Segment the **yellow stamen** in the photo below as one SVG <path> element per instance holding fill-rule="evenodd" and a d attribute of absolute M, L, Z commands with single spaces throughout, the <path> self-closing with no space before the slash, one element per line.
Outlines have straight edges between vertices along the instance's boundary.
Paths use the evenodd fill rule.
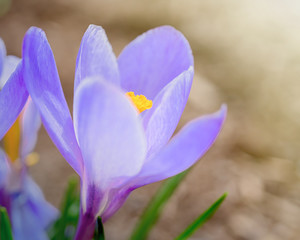
<path fill-rule="evenodd" d="M 18 118 L 6 134 L 3 139 L 3 142 L 5 151 L 12 162 L 16 161 L 18 159 L 19 153 L 20 135 L 20 127 L 19 118 Z"/>
<path fill-rule="evenodd" d="M 152 106 L 152 101 L 147 99 L 144 95 L 135 95 L 134 92 L 127 92 L 126 94 L 132 101 L 135 106 L 139 112 L 140 113 L 146 110 L 151 108 Z"/>
<path fill-rule="evenodd" d="M 33 152 L 29 154 L 28 155 L 26 158 L 25 162 L 27 166 L 31 166 L 36 164 L 39 160 L 39 154 L 35 152 Z"/>

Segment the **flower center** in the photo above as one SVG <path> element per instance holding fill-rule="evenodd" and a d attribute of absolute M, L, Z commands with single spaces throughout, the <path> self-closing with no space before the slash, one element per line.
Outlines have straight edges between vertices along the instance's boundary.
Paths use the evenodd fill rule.
<path fill-rule="evenodd" d="M 140 113 L 146 110 L 151 108 L 152 106 L 152 101 L 147 99 L 144 95 L 135 95 L 134 92 L 127 92 L 126 94 L 131 100 L 139 112 Z"/>

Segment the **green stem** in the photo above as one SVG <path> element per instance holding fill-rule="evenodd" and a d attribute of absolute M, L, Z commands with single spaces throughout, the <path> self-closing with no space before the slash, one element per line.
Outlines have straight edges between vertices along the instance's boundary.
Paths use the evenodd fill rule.
<path fill-rule="evenodd" d="M 130 238 L 132 240 L 139 240 L 146 239 L 151 229 L 157 221 L 164 206 L 178 186 L 180 182 L 181 182 L 188 173 L 188 169 L 187 171 L 181 173 L 165 181 L 161 186 L 154 197 L 152 199 L 142 215 L 140 220 L 136 226 Z"/>

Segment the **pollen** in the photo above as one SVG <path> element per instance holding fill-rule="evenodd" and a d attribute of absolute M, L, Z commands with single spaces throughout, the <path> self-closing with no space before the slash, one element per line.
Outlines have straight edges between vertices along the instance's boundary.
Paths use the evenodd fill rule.
<path fill-rule="evenodd" d="M 131 100 L 139 112 L 140 113 L 146 110 L 151 108 L 152 106 L 152 101 L 147 99 L 144 95 L 135 95 L 134 92 L 127 92 L 126 94 Z"/>
<path fill-rule="evenodd" d="M 25 162 L 27 166 L 32 166 L 39 162 L 39 154 L 35 152 L 30 153 L 27 157 L 26 156 Z"/>

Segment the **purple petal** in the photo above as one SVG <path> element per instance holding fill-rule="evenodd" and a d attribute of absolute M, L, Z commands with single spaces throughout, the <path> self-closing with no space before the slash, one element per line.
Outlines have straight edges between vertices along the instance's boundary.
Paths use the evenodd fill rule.
<path fill-rule="evenodd" d="M 6 187 L 9 180 L 9 177 L 11 173 L 11 166 L 4 151 L 0 148 L 0 206 L 2 206 L 6 208 L 8 213 L 8 215 L 10 215 L 11 207 L 11 200 L 8 192 Z"/>
<path fill-rule="evenodd" d="M 55 144 L 65 158 L 78 174 L 81 175 L 82 163 L 81 155 L 74 132 L 73 123 L 62 89 L 59 78 L 53 54 L 44 32 L 40 28 L 31 27 L 27 32 L 25 36 L 23 46 L 24 76 L 27 88 L 33 101 L 41 114 L 42 121 L 48 133 Z"/>
<path fill-rule="evenodd" d="M 3 40 L 0 37 L 0 76 L 1 76 L 3 69 L 3 67 L 6 55 L 6 48 Z"/>
<path fill-rule="evenodd" d="M 3 87 L 11 75 L 16 69 L 21 60 L 21 59 L 15 56 L 7 56 L 4 58 L 4 62 L 1 76 L 0 77 L 0 89 L 3 88 Z"/>
<path fill-rule="evenodd" d="M 76 233 L 74 239 L 75 240 L 87 240 L 94 239 L 93 237 L 94 235 L 97 217 L 96 216 L 92 216 L 89 212 L 87 213 L 83 213 L 81 212 L 78 223 L 76 229 Z"/>
<path fill-rule="evenodd" d="M 39 223 L 39 219 L 35 218 L 34 214 L 32 213 L 30 208 L 21 206 L 17 206 L 21 204 L 16 203 L 15 204 L 11 206 L 11 218 L 12 224 L 13 236 L 15 240 L 23 240 L 27 239 L 36 240 L 49 240 L 49 238 L 46 230 L 42 228 Z M 16 209 L 17 207 L 20 208 L 20 207 L 23 209 Z"/>
<path fill-rule="evenodd" d="M 17 68 L 10 77 L 0 92 L 0 141 L 5 134 L 15 121 L 16 120 L 24 105 L 28 96 L 28 92 L 27 91 L 23 79 L 22 72 L 22 64 L 20 63 Z"/>
<path fill-rule="evenodd" d="M 141 168 L 145 157 L 146 149 L 146 142 L 142 125 L 137 112 L 133 105 L 123 92 L 113 86 L 102 80 L 93 78 L 86 80 L 79 86 L 75 94 L 74 113 L 74 122 L 76 134 L 83 155 L 85 171 L 84 172 L 85 179 L 83 181 L 83 198 L 89 198 L 91 195 L 102 194 L 106 192 L 111 188 L 117 187 L 124 183 L 127 179 L 137 174 Z M 94 201 L 90 199 L 89 203 Z"/>
<path fill-rule="evenodd" d="M 24 180 L 23 191 L 25 195 L 26 193 L 27 200 L 29 204 L 33 209 L 36 216 L 39 220 L 39 222 L 43 227 L 44 229 L 48 227 L 58 216 L 59 213 L 57 209 L 48 202 L 46 200 L 44 197 L 43 193 L 40 188 L 35 182 L 32 178 L 27 175 Z"/>
<path fill-rule="evenodd" d="M 108 205 L 101 215 L 102 221 L 104 222 L 106 221 L 118 211 L 123 205 L 127 199 L 132 190 L 135 190 L 128 188 L 124 187 L 121 189 L 117 189 L 116 191 L 112 192 L 110 196 L 110 200 Z"/>
<path fill-rule="evenodd" d="M 153 100 L 160 90 L 176 77 L 191 66 L 193 65 L 193 58 L 191 49 L 188 42 L 180 32 L 169 26 L 162 26 L 149 31 L 138 37 L 127 46 L 120 55 L 118 59 L 122 88 L 128 91 L 132 91 L 138 94 L 143 94 L 149 99 Z"/>
<path fill-rule="evenodd" d="M 21 153 L 21 159 L 24 159 L 28 154 L 32 152 L 35 146 L 37 140 L 38 130 L 39 130 L 41 125 L 41 121 L 40 116 L 38 110 L 32 100 L 29 98 L 25 106 L 23 111 L 24 111 L 21 119 L 22 131 L 21 138 L 22 136 L 21 143 L 20 151 Z"/>
<path fill-rule="evenodd" d="M 10 197 L 5 188 L 0 186 L 0 206 L 1 206 L 5 207 L 9 216 L 10 216 L 11 210 L 11 204 Z"/>
<path fill-rule="evenodd" d="M 58 216 L 58 211 L 50 204 L 45 200 L 43 194 L 40 189 L 37 185 L 30 177 L 26 176 L 24 180 L 24 186 L 20 192 L 12 194 L 11 217 L 12 222 L 14 239 L 28 239 L 37 240 L 48 239 L 46 229 Z"/>
<path fill-rule="evenodd" d="M 139 186 L 162 180 L 175 175 L 185 170 L 190 167 L 202 156 L 203 156 L 213 143 L 218 135 L 220 131 L 226 116 L 226 107 L 224 104 L 219 112 L 196 119 L 189 123 L 177 134 L 171 140 L 157 155 L 147 160 L 141 171 L 137 180 L 136 185 Z"/>
<path fill-rule="evenodd" d="M 90 25 L 84 35 L 82 39 L 81 44 L 77 58 L 74 88 L 74 93 L 82 80 L 88 77 L 99 76 L 108 81 L 116 85 L 120 85 L 119 73 L 117 61 L 107 37 L 103 28 L 99 26 L 94 25 Z"/>
<path fill-rule="evenodd" d="M 179 121 L 187 101 L 190 91 L 192 83 L 193 77 L 193 67 L 188 68 L 190 69 L 181 74 L 172 81 L 166 86 L 163 89 L 157 96 L 154 100 L 152 108 L 146 111 L 143 117 L 143 122 L 146 134 L 148 151 L 147 152 L 148 156 L 155 153 L 168 142 L 174 132 Z"/>
<path fill-rule="evenodd" d="M 10 171 L 10 166 L 7 159 L 6 154 L 2 150 L 0 147 L 0 189 L 4 187 L 5 183 L 6 183 L 7 177 Z"/>

